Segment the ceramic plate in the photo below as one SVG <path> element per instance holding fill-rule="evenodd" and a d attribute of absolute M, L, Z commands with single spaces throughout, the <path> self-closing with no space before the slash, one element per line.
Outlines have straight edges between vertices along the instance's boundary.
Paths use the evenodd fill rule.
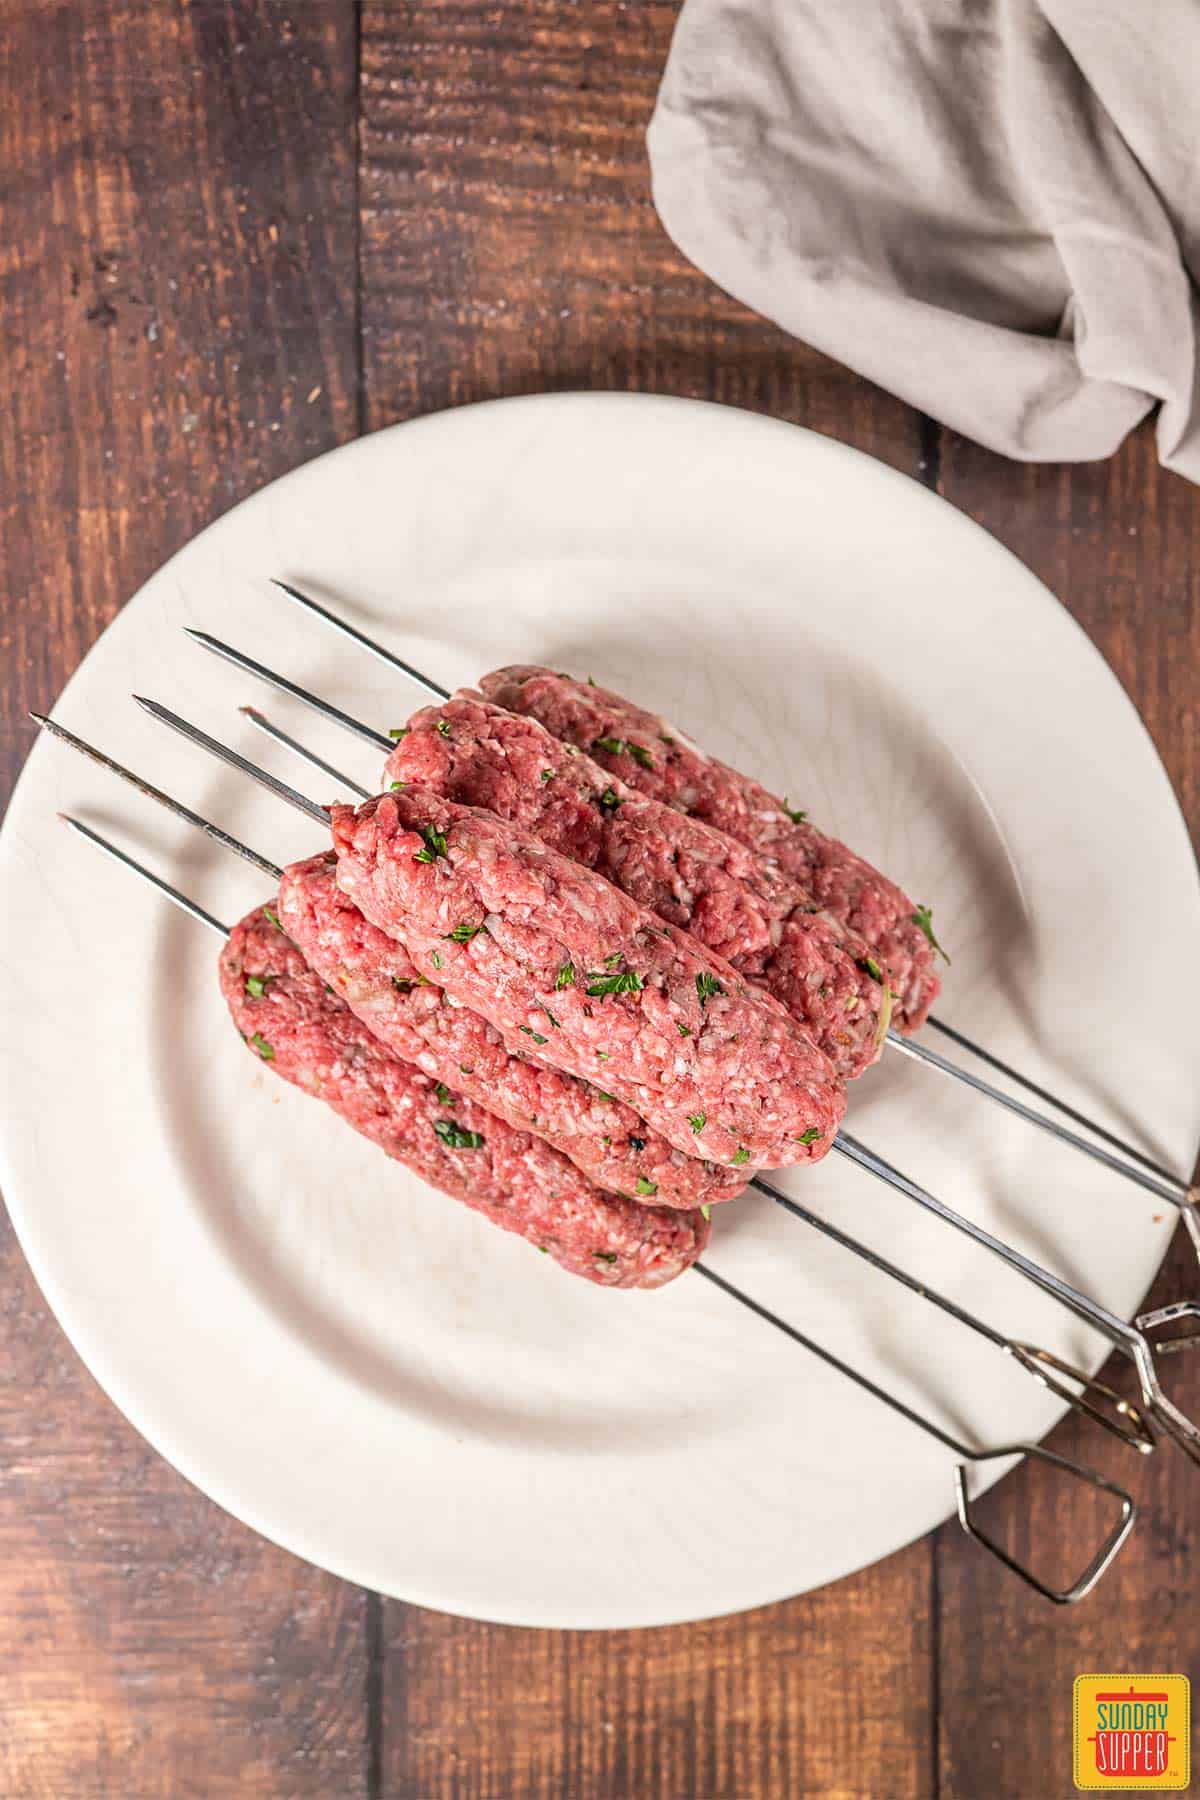
<path fill-rule="evenodd" d="M 648 1296 L 594 1290 L 415 1181 L 244 1054 L 217 995 L 214 940 L 55 822 L 64 807 L 112 833 L 227 921 L 266 896 L 261 878 L 48 740 L 35 747 L 3 831 L 0 891 L 5 1187 L 23 1246 L 64 1329 L 115 1402 L 162 1453 L 223 1506 L 299 1554 L 369 1587 L 456 1613 L 547 1626 L 644 1626 L 745 1608 L 825 1583 L 923 1534 L 952 1510 L 950 1456 L 695 1276 Z M 288 606 L 267 584 L 277 573 L 321 593 L 449 687 L 507 661 L 547 661 L 629 692 L 808 810 L 929 903 L 952 958 L 939 1013 L 1184 1168 L 1196 1142 L 1200 1020 L 1178 1000 L 1200 930 L 1194 864 L 1172 792 L 1140 721 L 1098 655 L 1045 588 L 987 535 L 915 483 L 816 435 L 727 409 L 649 398 L 557 395 L 471 407 L 383 432 L 304 467 L 240 506 L 191 543 L 129 603 L 61 695 L 57 716 L 281 862 L 317 847 L 314 827 L 168 735 L 130 703 L 131 690 L 155 696 L 328 799 L 330 786 L 256 738 L 235 709 L 255 701 L 361 780 L 375 773 L 371 751 L 257 690 L 183 638 L 187 623 L 215 631 L 383 728 L 401 722 L 422 696 Z M 911 1174 L 1128 1316 L 1159 1265 L 1174 1221 L 1168 1209 L 935 1076 L 892 1056 L 853 1089 L 849 1127 Z M 712 1266 L 949 1427 L 995 1443 L 1043 1435 L 1057 1406 L 1005 1358 L 754 1195 L 718 1214 Z M 834 1156 L 792 1181 L 808 1202 L 1011 1331 L 1097 1365 L 1104 1345 L 965 1241 Z"/>

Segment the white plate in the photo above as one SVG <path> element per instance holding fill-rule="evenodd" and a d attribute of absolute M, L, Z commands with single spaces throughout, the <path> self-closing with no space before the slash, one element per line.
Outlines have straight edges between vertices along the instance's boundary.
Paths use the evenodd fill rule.
<path fill-rule="evenodd" d="M 695 1277 L 651 1296 L 592 1290 L 386 1163 L 309 1100 L 250 1063 L 230 1030 L 214 982 L 215 942 L 54 822 L 66 806 L 114 833 L 228 920 L 264 895 L 260 879 L 58 745 L 40 744 L 13 800 L 0 862 L 5 1186 L 22 1243 L 63 1328 L 114 1400 L 165 1456 L 229 1510 L 302 1555 L 372 1588 L 459 1613 L 548 1626 L 630 1626 L 683 1620 L 767 1602 L 826 1582 L 923 1534 L 951 1509 L 950 1457 Z M 320 792 L 237 718 L 236 704 L 257 701 L 361 777 L 374 772 L 371 754 L 257 691 L 181 637 L 184 623 L 210 628 L 386 728 L 421 699 L 273 596 L 266 578 L 281 573 L 329 596 L 451 686 L 505 661 L 538 660 L 588 673 L 671 715 L 717 752 L 765 778 L 928 900 L 953 955 L 941 1013 L 1099 1112 L 1184 1168 L 1196 1140 L 1200 1023 L 1180 1001 L 1200 931 L 1194 865 L 1173 796 L 1141 723 L 1093 648 L 1038 582 L 981 531 L 914 483 L 819 437 L 731 410 L 666 400 L 563 395 L 473 407 L 382 433 L 306 466 L 236 509 L 179 554 L 128 605 L 63 693 L 57 716 L 279 860 L 314 848 L 314 829 L 171 737 L 130 705 L 129 691 L 149 692 Z M 1172 1227 L 1166 1208 L 912 1065 L 893 1058 L 853 1090 L 851 1127 L 919 1178 L 1128 1315 L 1154 1274 Z M 754 1197 L 719 1214 L 712 1264 L 944 1421 L 991 1442 L 1044 1434 L 1057 1406 L 999 1354 Z M 1017 1334 L 1097 1364 L 1104 1346 L 988 1258 L 835 1157 L 796 1181 L 805 1198 Z"/>

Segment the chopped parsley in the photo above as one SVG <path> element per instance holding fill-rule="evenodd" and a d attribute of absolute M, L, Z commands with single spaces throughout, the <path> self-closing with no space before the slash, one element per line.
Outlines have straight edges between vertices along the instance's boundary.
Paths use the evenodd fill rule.
<path fill-rule="evenodd" d="M 594 1253 L 595 1259 L 611 1264 L 615 1264 L 618 1260 L 616 1252 L 610 1252 L 599 1251 Z"/>
<path fill-rule="evenodd" d="M 477 1149 L 483 1147 L 485 1140 L 482 1134 L 466 1130 L 451 1120 L 436 1120 L 433 1125 L 433 1130 L 440 1141 L 448 1148 L 461 1149 Z"/>
<path fill-rule="evenodd" d="M 610 969 L 614 967 L 623 960 L 623 956 L 621 952 L 617 952 L 603 958 L 605 968 Z"/>
<path fill-rule="evenodd" d="M 408 732 L 408 727 L 389 728 L 388 735 L 390 739 L 399 742 Z"/>
<path fill-rule="evenodd" d="M 610 972 L 596 971 L 590 972 L 587 976 L 586 994 L 590 997 L 602 997 L 613 994 L 641 992 L 645 984 L 642 975 L 632 970 Z"/>
<path fill-rule="evenodd" d="M 675 743 L 675 739 L 665 733 L 659 733 L 659 741 L 669 747 L 674 747 Z"/>
<path fill-rule="evenodd" d="M 808 1146 L 817 1141 L 824 1135 L 814 1127 L 810 1127 L 804 1133 L 797 1137 L 796 1141 L 802 1145 Z"/>
<path fill-rule="evenodd" d="M 406 784 L 401 780 L 393 780 L 389 782 L 389 791 L 396 791 L 402 789 Z"/>
<path fill-rule="evenodd" d="M 527 1035 L 530 1035 L 534 1042 L 540 1046 L 545 1045 L 548 1041 L 547 1037 L 534 1031 L 532 1028 L 526 1025 L 522 1025 L 518 1029 Z"/>
<path fill-rule="evenodd" d="M 446 857 L 448 853 L 445 835 L 429 824 L 419 827 L 421 837 L 424 841 L 422 848 L 415 852 L 415 861 L 431 864 L 437 856 Z"/>
<path fill-rule="evenodd" d="M 639 1176 L 636 1185 L 636 1195 L 643 1197 L 648 1197 L 656 1195 L 658 1191 L 657 1184 L 650 1181 L 644 1176 Z"/>
<path fill-rule="evenodd" d="M 439 734 L 446 738 L 451 737 L 451 726 L 449 720 L 441 716 L 436 722 L 435 728 Z"/>
<path fill-rule="evenodd" d="M 809 816 L 806 810 L 792 808 L 786 796 L 782 803 L 781 810 L 790 818 L 793 823 L 798 824 L 805 822 Z"/>
<path fill-rule="evenodd" d="M 553 777 L 555 773 L 554 769 L 546 768 L 541 771 L 539 779 L 543 784 L 549 782 Z"/>
<path fill-rule="evenodd" d="M 587 685 L 594 687 L 597 686 L 593 676 L 589 674 L 587 677 Z"/>
<path fill-rule="evenodd" d="M 266 984 L 264 978 L 256 976 L 248 976 L 245 981 L 245 989 L 248 994 L 256 998 L 262 997 Z"/>
<path fill-rule="evenodd" d="M 449 933 L 445 935 L 448 940 L 460 943 L 468 942 L 483 929 L 481 925 L 472 925 L 466 921 L 462 921 Z"/>
<path fill-rule="evenodd" d="M 598 1089 L 595 1091 L 600 1099 L 608 1103 L 616 1104 L 614 1095 Z"/>
<path fill-rule="evenodd" d="M 443 965 L 443 960 L 440 953 L 433 949 L 430 953 L 430 960 L 435 969 L 440 970 Z"/>
<path fill-rule="evenodd" d="M 702 1008 L 706 1007 L 707 1001 L 717 995 L 724 995 L 725 991 L 721 983 L 706 970 L 696 975 L 695 983 L 698 996 Z"/>
<path fill-rule="evenodd" d="M 911 922 L 917 925 L 926 937 L 933 948 L 949 964 L 951 960 L 940 944 L 934 932 L 932 924 L 932 908 L 923 904 L 918 904 L 916 910 L 911 916 Z"/>
<path fill-rule="evenodd" d="M 555 980 L 555 991 L 560 991 L 573 985 L 575 978 L 575 971 L 573 963 L 569 959 L 560 967 Z"/>
<path fill-rule="evenodd" d="M 684 1024 L 677 1021 L 677 1030 L 682 1037 L 685 1038 L 692 1036 L 691 1028 Z"/>
<path fill-rule="evenodd" d="M 445 1083 L 438 1082 L 435 1091 L 438 1100 L 442 1105 L 452 1107 L 456 1104 L 456 1100 Z"/>
<path fill-rule="evenodd" d="M 701 1111 L 695 1114 L 687 1116 L 687 1121 L 694 1134 L 698 1134 L 704 1129 L 706 1122 L 706 1116 L 705 1112 Z"/>
<path fill-rule="evenodd" d="M 700 1208 L 702 1214 L 706 1222 L 711 1220 L 712 1209 L 710 1204 L 702 1204 Z"/>
<path fill-rule="evenodd" d="M 560 1022 L 547 1006 L 542 1008 L 552 1027 L 556 1028 L 560 1028 Z"/>
<path fill-rule="evenodd" d="M 749 1153 L 747 1149 L 740 1146 L 732 1159 L 732 1166 L 738 1166 L 744 1164 L 749 1160 Z"/>
<path fill-rule="evenodd" d="M 883 983 L 883 974 L 880 965 L 872 956 L 868 955 L 857 960 L 857 966 L 862 969 L 877 983 Z"/>
<path fill-rule="evenodd" d="M 262 909 L 263 915 L 271 924 L 281 929 L 279 918 L 274 910 L 268 905 L 264 905 Z"/>
<path fill-rule="evenodd" d="M 600 1050 L 596 1050 L 596 1055 L 599 1060 L 610 1060 L 609 1053 Z"/>
<path fill-rule="evenodd" d="M 596 739 L 591 746 L 593 751 L 601 751 L 614 755 L 626 754 L 642 766 L 648 768 L 653 768 L 653 759 L 650 753 L 642 746 L 627 740 L 612 736 Z"/>
<path fill-rule="evenodd" d="M 260 1033 L 256 1032 L 249 1038 L 248 1042 L 256 1051 L 262 1060 L 270 1062 L 275 1061 L 275 1052 L 273 1047 Z"/>
<path fill-rule="evenodd" d="M 597 803 L 602 811 L 613 812 L 623 803 L 612 787 L 610 786 L 603 791 L 597 798 Z"/>

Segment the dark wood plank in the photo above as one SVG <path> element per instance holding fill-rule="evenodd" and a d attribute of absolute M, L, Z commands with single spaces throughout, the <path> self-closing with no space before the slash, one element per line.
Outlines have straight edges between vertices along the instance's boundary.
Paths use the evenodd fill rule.
<path fill-rule="evenodd" d="M 476 399 L 541 389 L 620 388 L 715 399 L 805 423 L 913 472 L 918 464 L 917 423 L 910 409 L 774 328 L 713 287 L 670 244 L 652 208 L 644 135 L 678 9 L 677 0 L 573 0 L 509 0 L 482 8 L 469 0 L 366 0 L 363 6 L 361 165 L 364 375 L 367 418 L 371 426 Z"/>
<path fill-rule="evenodd" d="M 1195 1469 L 1168 1446 L 1138 1471 L 1119 1447 L 1109 1454 L 1095 1433 L 1070 1423 L 1048 1440 L 1066 1453 L 1132 1478 L 1144 1513 L 1137 1533 L 1101 1589 L 1070 1613 L 1051 1611 L 1013 1582 L 1000 1583 L 950 1527 L 937 1538 L 941 1716 L 940 1792 L 949 1800 L 1028 1800 L 1032 1771 L 1042 1771 L 1039 1793 L 1071 1792 L 1071 1688 L 1076 1673 L 1130 1670 L 1188 1673 L 1200 1665 L 1200 1612 L 1192 1602 L 1200 1528 Z M 1033 469 L 1006 463 L 946 433 L 940 459 L 942 491 L 1015 550 L 1061 597 L 1107 657 L 1146 720 L 1179 795 L 1195 839 L 1200 833 L 1200 773 L 1196 735 L 1197 670 L 1200 666 L 1200 496 L 1194 487 L 1157 469 L 1150 432 L 1143 430 L 1109 464 Z M 991 1519 L 1002 1532 L 1036 1533 L 1043 1544 L 1060 1535 L 1055 1484 L 1018 1478 L 996 1494 Z M 1162 1301 L 1197 1292 L 1196 1263 L 1180 1232 L 1154 1294 Z M 1200 1361 L 1180 1358 L 1170 1386 L 1193 1416 L 1200 1414 Z M 1099 1506 L 1072 1500 L 1072 1513 L 1085 1527 L 1101 1525 Z M 1126 1369 L 1112 1364 L 1107 1377 L 1131 1392 Z"/>
<path fill-rule="evenodd" d="M 915 472 L 920 458 L 918 422 L 912 412 L 755 318 L 710 285 L 670 246 L 651 208 L 643 136 L 677 8 L 660 0 L 628 7 L 611 0 L 515 0 L 482 8 L 461 0 L 422 0 L 399 7 L 367 0 L 363 10 L 361 165 L 365 406 L 369 426 L 476 399 L 542 388 L 632 388 L 725 400 L 810 424 Z M 931 1792 L 929 1546 L 924 1544 L 817 1595 L 756 1613 L 679 1630 L 591 1635 L 522 1632 L 456 1620 L 388 1603 L 384 1617 L 383 1762 L 387 1794 L 406 1800 L 508 1795 L 686 1800 L 690 1796 L 926 1796 Z"/>
<path fill-rule="evenodd" d="M 353 5 L 297 0 L 285 9 L 199 0 L 187 7 L 4 0 L 0 7 L 0 167 L 3 171 L 0 310 L 6 401 L 0 419 L 0 751 L 10 778 L 32 741 L 25 709 L 46 706 L 115 609 L 159 562 L 238 497 L 356 430 L 354 158 L 355 53 Z M 178 1800 L 182 1796 L 354 1796 L 367 1788 L 365 1596 L 266 1544 L 202 1498 L 144 1445 L 84 1373 L 46 1309 L 6 1224 L 0 1231 L 0 1638 L 0 1792 L 59 1800 Z"/>

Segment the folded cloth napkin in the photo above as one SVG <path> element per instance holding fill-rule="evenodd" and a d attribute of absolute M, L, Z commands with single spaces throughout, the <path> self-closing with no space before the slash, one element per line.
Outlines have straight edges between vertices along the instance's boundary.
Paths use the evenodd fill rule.
<path fill-rule="evenodd" d="M 686 0 L 648 134 L 655 200 L 666 230 L 689 258 L 738 299 L 957 430 L 1015 458 L 1076 461 L 1106 456 L 1155 404 L 1160 460 L 1200 481 L 1200 394 L 1197 284 L 1200 280 L 1200 0 Z"/>

